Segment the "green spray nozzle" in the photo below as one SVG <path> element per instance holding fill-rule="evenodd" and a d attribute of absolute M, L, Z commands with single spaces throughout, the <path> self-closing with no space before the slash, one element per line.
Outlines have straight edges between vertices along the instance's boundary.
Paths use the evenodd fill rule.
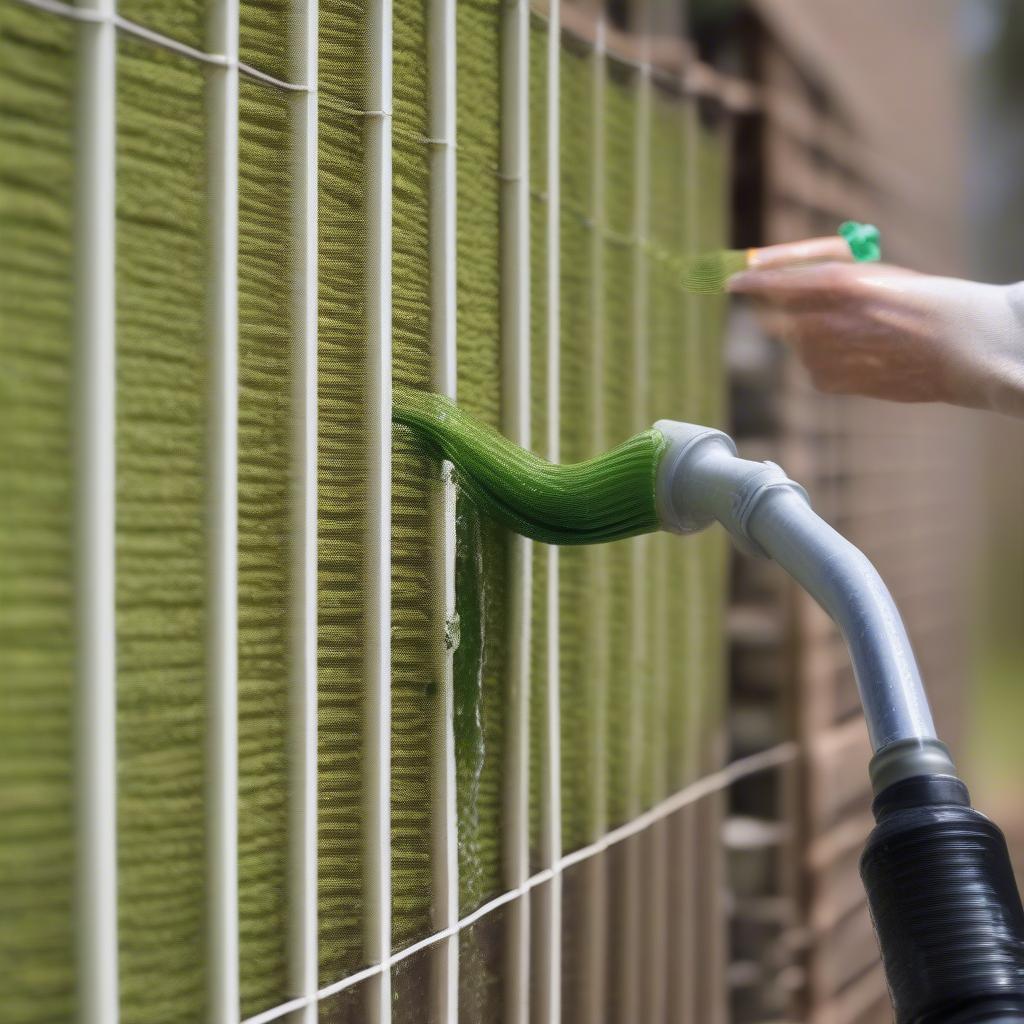
<path fill-rule="evenodd" d="M 880 231 L 874 225 L 851 221 L 846 221 L 839 226 L 838 233 L 847 243 L 856 262 L 866 262 L 877 261 L 881 259 Z"/>

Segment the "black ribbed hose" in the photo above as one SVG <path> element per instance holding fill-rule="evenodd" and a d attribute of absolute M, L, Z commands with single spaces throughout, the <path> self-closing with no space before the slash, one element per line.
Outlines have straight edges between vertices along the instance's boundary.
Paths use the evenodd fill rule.
<path fill-rule="evenodd" d="M 953 776 L 921 776 L 894 783 L 877 796 L 873 808 L 877 824 L 869 838 L 860 865 L 898 1024 L 1022 1024 L 1024 1020 L 1024 916 L 1004 837 L 992 822 L 971 808 L 967 788 Z"/>

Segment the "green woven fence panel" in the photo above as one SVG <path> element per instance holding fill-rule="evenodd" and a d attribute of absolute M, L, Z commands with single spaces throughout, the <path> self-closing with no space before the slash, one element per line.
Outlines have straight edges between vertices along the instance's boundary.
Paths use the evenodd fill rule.
<path fill-rule="evenodd" d="M 238 854 L 240 977 L 243 1018 L 283 1003 L 290 997 L 287 954 L 288 927 L 290 683 L 296 654 L 292 640 L 293 567 L 297 556 L 292 540 L 295 518 L 293 403 L 296 352 L 291 287 L 291 97 L 264 84 L 242 79 L 240 86 L 239 147 L 239 260 L 238 587 Z"/>
<path fill-rule="evenodd" d="M 696 417 L 688 399 L 698 385 L 687 377 L 696 340 L 689 334 L 687 319 L 689 297 L 680 285 L 674 263 L 684 253 L 686 245 L 687 176 L 689 153 L 686 148 L 684 108 L 678 96 L 655 87 L 652 97 L 650 331 L 652 386 L 656 418 L 688 419 Z M 659 733 L 659 748 L 665 752 L 666 762 L 654 768 L 652 799 L 658 800 L 687 780 L 687 763 L 693 757 L 690 742 L 693 720 L 688 708 L 696 681 L 692 638 L 702 596 L 689 585 L 697 566 L 698 552 L 692 539 L 660 534 L 651 544 L 656 594 L 651 594 L 656 616 L 653 641 L 658 667 L 658 699 L 652 703 L 651 728 Z"/>
<path fill-rule="evenodd" d="M 432 794 L 438 780 L 435 773 L 444 770 L 435 751 L 445 659 L 441 540 L 443 497 L 436 461 L 425 458 L 404 429 L 396 428 L 392 455 L 392 845 L 393 943 L 397 950 L 432 931 Z M 428 390 L 433 388 L 430 328 L 429 199 L 430 177 L 427 119 L 426 6 L 421 0 L 399 0 L 394 9 L 393 232 L 393 383 Z"/>
<path fill-rule="evenodd" d="M 204 636 L 207 539 L 204 533 L 207 435 L 207 335 L 204 317 L 207 275 L 205 74 L 198 63 L 122 38 L 118 65 L 117 348 L 117 563 L 119 947 L 122 1017 L 126 1024 L 159 1024 L 201 1017 L 204 1005 L 205 843 L 204 809 L 206 668 Z"/>
<path fill-rule="evenodd" d="M 730 172 L 728 123 L 719 109 L 694 118 L 697 135 L 695 142 L 700 200 L 695 228 L 698 248 L 705 251 L 729 245 L 729 219 Z M 707 370 L 707 386 L 703 392 L 702 414 L 708 422 L 721 423 L 725 410 L 725 391 L 720 349 L 728 303 L 726 294 L 700 296 L 698 307 L 702 322 L 701 351 Z"/>
<path fill-rule="evenodd" d="M 323 985 L 339 980 L 363 964 L 364 878 L 363 708 L 365 701 L 364 669 L 366 634 L 364 582 L 370 570 L 365 555 L 368 526 L 368 372 L 365 178 L 364 116 L 368 60 L 365 51 L 366 4 L 346 0 L 329 0 L 320 4 L 319 131 L 319 439 L 318 443 L 319 503 L 319 631 L 318 648 L 319 698 L 319 822 L 318 857 L 320 976 Z"/>
<path fill-rule="evenodd" d="M 74 1002 L 72 915 L 73 838 L 72 781 L 73 617 L 71 571 L 72 510 L 71 421 L 72 255 L 71 251 L 73 54 L 75 30 L 71 24 L 9 2 L 0 7 L 0 287 L 0 480 L 0 733 L 0 984 L 3 1019 L 11 1024 L 40 1024 L 71 1019 Z"/>
<path fill-rule="evenodd" d="M 549 458 L 553 453 L 547 448 L 549 386 L 548 363 L 549 353 L 547 288 L 548 262 L 547 129 L 548 76 L 547 55 L 548 22 L 532 13 L 530 23 L 529 50 L 529 117 L 531 201 L 530 217 L 531 429 L 534 451 Z M 548 547 L 538 543 L 533 547 L 531 632 L 530 751 L 529 784 L 529 844 L 531 873 L 543 867 L 541 852 L 541 816 L 547 743 L 548 661 Z"/>
<path fill-rule="evenodd" d="M 118 14 L 122 17 L 199 50 L 206 50 L 209 18 L 213 5 L 211 0 L 118 0 Z"/>
<path fill-rule="evenodd" d="M 725 756 L 726 675 L 724 635 L 727 594 L 727 567 L 732 548 L 720 530 L 703 537 L 702 587 L 708 596 L 702 634 L 707 684 L 700 732 L 705 739 L 701 759 L 703 772 L 719 768 Z M 729 184 L 730 180 L 728 124 L 721 112 L 716 110 L 708 121 L 695 118 L 698 180 L 702 201 L 694 228 L 701 250 L 720 248 L 729 245 Z M 720 426 L 725 426 L 725 386 L 721 346 L 728 300 L 723 294 L 697 297 L 704 386 L 701 397 L 700 414 L 703 421 Z"/>
<path fill-rule="evenodd" d="M 596 185 L 593 57 L 567 45 L 563 35 L 560 59 L 560 253 L 559 424 L 561 461 L 572 463 L 596 454 L 602 447 L 595 431 L 600 396 L 596 387 L 592 368 L 597 294 L 593 212 Z M 568 852 L 593 840 L 601 812 L 595 777 L 594 742 L 597 737 L 598 708 L 596 699 L 599 648 L 606 638 L 595 622 L 599 579 L 598 566 L 605 554 L 594 548 L 568 548 L 559 551 L 559 675 L 562 827 L 562 849 Z M 571 898 L 580 890 L 564 881 L 563 943 L 560 969 L 563 1005 L 573 1007 L 579 1004 L 584 937 L 581 926 L 586 917 L 583 900 Z"/>
<path fill-rule="evenodd" d="M 665 241 L 667 222 L 675 213 L 671 209 L 673 176 L 685 174 L 684 166 L 673 166 L 669 136 L 675 113 L 672 99 L 652 86 L 648 163 L 649 220 L 647 245 L 646 356 L 648 367 L 648 418 L 652 423 L 661 417 L 682 418 L 680 409 L 672 400 L 670 375 L 672 334 L 682 326 L 674 320 L 670 297 L 672 281 L 666 262 Z M 650 675 L 644 718 L 645 744 L 640 796 L 644 806 L 650 806 L 667 794 L 666 763 L 671 730 L 667 712 L 669 615 L 667 605 L 674 581 L 670 580 L 670 566 L 680 539 L 655 533 L 647 542 L 644 602 L 649 611 L 643 634 L 644 649 L 648 652 Z M 680 629 L 682 624 L 674 623 L 671 628 Z"/>
<path fill-rule="evenodd" d="M 508 532 L 479 514 L 471 501 L 460 496 L 456 512 L 456 606 L 459 640 L 454 657 L 454 725 L 461 913 L 468 913 L 503 889 L 501 832 L 507 680 L 507 626 Z M 502 420 L 502 384 L 500 256 L 500 0 L 462 0 L 456 9 L 457 59 L 457 391 L 461 406 L 497 428 Z M 501 948 L 501 932 L 475 926 L 460 934 L 459 975 L 459 1019 L 466 1024 L 485 1024 L 495 1018 L 493 959 Z"/>
<path fill-rule="evenodd" d="M 207 73 L 200 63 L 124 36 L 119 39 L 117 173 L 117 659 L 119 940 L 122 1021 L 132 1024 L 202 1020 L 206 1001 L 207 583 L 208 355 Z M 0 10 L 0 347 L 6 371 L 0 389 L 0 470 L 7 492 L 0 509 L 0 770 L 9 778 L 0 807 L 0 961 L 19 987 L 4 990 L 4 1019 L 30 1024 L 70 1019 L 74 1000 L 72 935 L 71 248 L 73 24 L 8 2 Z M 660 416 L 718 422 L 724 413 L 720 347 L 725 301 L 683 293 L 672 268 L 687 251 L 726 244 L 727 138 L 720 125 L 687 120 L 680 97 L 654 89 L 650 181 L 636 180 L 636 72 L 608 62 L 602 110 L 594 110 L 594 58 L 564 45 L 561 75 L 560 340 L 547 333 L 546 23 L 531 18 L 531 414 L 535 450 L 547 452 L 549 346 L 560 344 L 560 459 L 570 462 L 603 450 Z M 289 819 L 295 491 L 293 434 L 296 352 L 290 241 L 295 96 L 243 77 L 239 113 L 239 891 L 242 1017 L 289 999 Z M 366 2 L 324 0 L 320 11 L 319 270 L 319 900 L 321 985 L 365 966 L 365 723 L 369 501 L 369 352 L 367 322 Z M 560 552 L 559 616 L 563 845 L 571 851 L 632 814 L 635 781 L 648 805 L 715 764 L 713 744 L 697 760 L 696 733 L 717 733 L 722 722 L 724 546 L 720 538 L 649 537 L 597 549 Z M 432 858 L 446 631 L 440 592 L 442 487 L 435 467 L 397 430 L 392 455 L 392 925 L 396 950 L 432 931 Z M 457 647 L 454 666 L 460 902 L 464 914 L 502 890 L 502 803 L 507 689 L 507 534 L 461 498 L 457 508 Z M 464 408 L 498 427 L 502 420 L 499 0 L 462 0 L 458 5 L 458 395 Z M 393 383 L 434 387 L 431 340 L 426 25 L 424 0 L 395 0 Z M 530 863 L 540 868 L 547 694 L 547 548 L 534 545 L 530 779 Z M 499 1016 L 504 961 L 502 915 L 494 914 L 460 935 L 462 1020 L 480 1022 Z M 282 78 L 290 77 L 291 5 L 281 0 L 244 0 L 241 13 L 241 59 Z M 121 15 L 203 49 L 209 4 L 121 0 Z M 413 1020 L 427 960 L 395 973 L 401 1005 Z M 359 987 L 320 1006 L 324 1022 L 363 1019 Z M 651 236 L 643 250 L 635 234 L 635 207 L 648 190 Z M 580 937 L 567 895 L 567 995 Z M 646 330 L 638 333 L 638 261 L 648 269 Z M 696 154 L 698 203 L 687 192 L 687 164 Z M 629 727 L 641 709 L 646 729 L 638 746 Z M 641 345 L 649 362 L 647 379 L 636 378 Z M 608 776 L 593 775 L 603 745 Z M 605 144 L 595 161 L 597 119 Z M 638 595 L 637 552 L 646 560 Z"/>
<path fill-rule="evenodd" d="M 591 373 L 594 309 L 591 208 L 594 183 L 593 138 L 593 98 L 591 58 L 564 47 L 560 64 L 561 211 L 560 324 L 560 415 L 561 461 L 574 462 L 596 454 L 600 446 L 594 432 L 596 401 Z M 594 635 L 590 601 L 594 598 L 593 550 L 585 548 L 564 548 L 559 554 L 559 584 L 562 811 L 563 847 L 567 852 L 590 841 L 595 814 L 589 746 L 593 735 L 595 651 L 602 638 Z"/>
<path fill-rule="evenodd" d="M 651 423 L 638 422 L 636 396 L 637 380 L 636 349 L 645 339 L 637 337 L 634 278 L 637 247 L 635 242 L 637 103 L 637 85 L 633 72 L 609 60 L 606 65 L 604 124 L 605 209 L 602 251 L 604 283 L 604 344 L 603 391 L 605 435 L 602 445 L 606 450 Z M 609 579 L 608 654 L 607 768 L 608 822 L 613 828 L 635 812 L 630 802 L 642 752 L 632 727 L 635 706 L 649 690 L 649 680 L 644 676 L 634 632 L 642 627 L 633 584 L 634 554 L 645 542 L 633 540 L 612 544 L 607 551 Z"/>
<path fill-rule="evenodd" d="M 604 345 L 603 387 L 606 448 L 651 424 L 638 416 L 638 390 L 644 384 L 638 378 L 637 355 L 647 338 L 636 330 L 639 295 L 635 278 L 639 249 L 636 236 L 637 192 L 647 184 L 637 180 L 638 77 L 632 70 L 607 59 L 604 89 L 604 217 L 602 246 Z M 643 609 L 634 564 L 645 551 L 646 537 L 617 542 L 608 548 L 608 627 L 607 640 L 608 702 L 606 730 L 608 827 L 617 826 L 635 814 L 645 737 L 638 736 L 633 721 L 652 690 L 641 653 L 638 634 L 644 627 Z M 622 1019 L 627 1010 L 627 987 L 639 955 L 631 922 L 639 914 L 637 876 L 632 870 L 639 841 L 632 839 L 611 849 L 604 857 L 608 891 L 606 959 L 607 967 L 605 1012 L 610 1020 Z"/>
<path fill-rule="evenodd" d="M 292 53 L 295 46 L 294 31 L 297 19 L 304 16 L 303 6 L 291 0 L 239 0 L 239 56 L 241 61 L 260 71 L 286 81 L 296 81 L 294 63 Z"/>
<path fill-rule="evenodd" d="M 706 622 L 710 595 L 701 585 L 702 546 L 710 533 L 687 542 L 668 536 L 663 539 L 671 545 L 667 671 L 667 717 L 670 723 L 667 776 L 669 792 L 678 789 L 696 777 L 700 727 L 693 712 L 694 694 L 707 684 L 708 668 L 701 640 L 701 622 Z M 703 397 L 712 383 L 709 377 L 710 364 L 701 357 L 707 345 L 702 332 L 692 333 L 687 309 L 698 300 L 674 278 L 670 304 L 672 312 L 672 333 L 665 337 L 669 347 L 669 378 L 672 389 L 667 406 L 675 418 L 702 423 Z M 699 180 L 695 181 L 691 170 L 694 144 L 684 102 L 677 101 L 672 123 L 673 129 L 665 144 L 676 170 L 669 201 L 671 238 L 666 234 L 666 244 L 676 263 L 687 254 L 691 238 L 690 211 L 704 202 Z M 696 575 L 696 587 L 688 581 Z"/>
<path fill-rule="evenodd" d="M 460 902 L 463 912 L 472 910 L 502 887 L 500 826 L 505 713 L 507 533 L 491 521 L 480 517 L 471 503 L 460 498 L 457 513 L 457 607 L 460 642 L 455 654 L 455 728 L 459 846 Z M 457 121 L 458 129 L 457 187 L 458 395 L 461 406 L 493 426 L 500 426 L 502 365 L 500 342 L 500 189 L 499 185 L 500 127 L 499 123 L 500 3 L 496 0 L 463 0 L 457 6 Z"/>

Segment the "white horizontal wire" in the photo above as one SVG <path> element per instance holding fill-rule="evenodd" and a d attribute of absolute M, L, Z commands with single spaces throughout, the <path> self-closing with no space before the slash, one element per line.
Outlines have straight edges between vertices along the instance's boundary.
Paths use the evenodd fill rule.
<path fill-rule="evenodd" d="M 495 911 L 565 872 L 568 868 L 585 861 L 634 836 L 691 804 L 727 788 L 740 779 L 792 762 L 798 756 L 799 748 L 797 742 L 787 741 L 755 754 L 735 761 L 723 768 L 683 788 L 642 814 L 607 833 L 593 843 L 563 856 L 554 865 L 531 876 L 519 886 L 503 893 L 462 918 L 454 925 L 436 932 L 366 968 L 319 990 L 316 996 L 317 1001 L 330 997 L 391 969 L 396 964 L 459 933 Z M 308 1005 L 313 997 L 300 997 L 244 1020 L 240 1024 L 268 1024 Z"/>
<path fill-rule="evenodd" d="M 316 93 L 316 87 L 298 83 L 294 83 L 279 79 L 246 63 L 239 61 L 237 65 L 239 73 L 280 90 L 301 93 Z"/>
<path fill-rule="evenodd" d="M 57 16 L 84 23 L 110 23 L 122 32 L 182 56 L 217 67 L 236 68 L 240 74 L 281 90 L 297 92 L 314 92 L 313 88 L 307 85 L 289 82 L 275 77 L 252 66 L 223 54 L 204 51 L 164 35 L 114 13 L 108 13 L 91 8 L 76 7 L 58 0 L 15 0 L 24 5 Z"/>

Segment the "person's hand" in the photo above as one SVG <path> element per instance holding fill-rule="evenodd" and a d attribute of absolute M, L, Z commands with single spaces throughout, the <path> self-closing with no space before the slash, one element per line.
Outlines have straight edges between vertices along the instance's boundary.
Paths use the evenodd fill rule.
<path fill-rule="evenodd" d="M 811 266 L 797 265 L 785 258 L 787 246 L 776 246 L 774 265 L 744 271 L 729 279 L 729 291 L 752 298 L 760 307 L 768 329 L 792 345 L 821 391 L 862 395 L 903 402 L 943 402 L 1024 415 L 1024 285 L 1000 286 L 926 275 L 888 265 L 827 262 Z"/>

